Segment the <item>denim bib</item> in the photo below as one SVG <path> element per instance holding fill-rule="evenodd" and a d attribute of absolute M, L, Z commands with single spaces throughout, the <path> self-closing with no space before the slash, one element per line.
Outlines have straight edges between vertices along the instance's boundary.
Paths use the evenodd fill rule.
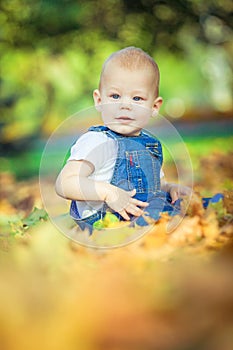
<path fill-rule="evenodd" d="M 101 132 L 105 134 L 109 137 L 117 141 L 118 147 L 118 151 L 112 178 L 110 183 L 127 191 L 136 189 L 136 195 L 133 197 L 139 200 L 149 202 L 149 206 L 145 210 L 146 214 L 157 220 L 161 212 L 166 211 L 172 215 L 178 214 L 178 208 L 170 204 L 171 199 L 168 193 L 161 191 L 160 180 L 160 173 L 163 160 L 161 142 L 152 135 L 145 131 L 141 131 L 140 135 L 136 136 L 124 136 L 115 132 L 104 126 L 89 127 L 89 131 Z M 105 203 L 101 210 L 85 219 L 81 219 L 77 208 L 76 201 L 71 201 L 70 214 L 83 230 L 87 224 L 92 226 L 94 222 L 102 218 L 105 214 L 107 210 L 111 210 Z M 143 217 L 135 218 L 136 223 L 140 225 L 145 225 L 147 224 Z M 123 218 L 117 213 L 113 213 L 121 219 Z"/>

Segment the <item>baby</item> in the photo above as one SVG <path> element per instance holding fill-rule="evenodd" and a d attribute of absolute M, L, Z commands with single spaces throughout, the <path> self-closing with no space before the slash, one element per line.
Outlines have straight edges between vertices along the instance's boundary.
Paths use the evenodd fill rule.
<path fill-rule="evenodd" d="M 165 211 L 173 215 L 179 212 L 178 198 L 191 193 L 189 188 L 176 184 L 166 182 L 162 169 L 163 156 L 161 144 L 158 139 L 144 129 L 152 116 L 155 117 L 158 113 L 163 101 L 159 94 L 159 69 L 153 58 L 139 48 L 128 47 L 112 54 L 104 63 L 100 78 L 99 88 L 93 91 L 93 96 L 96 109 L 101 113 L 103 125 L 92 127 L 85 134 L 81 136 L 71 150 L 71 155 L 58 177 L 56 183 L 56 191 L 58 195 L 71 200 L 70 214 L 82 229 L 88 228 L 91 232 L 93 224 L 104 216 L 107 211 L 111 211 L 122 220 L 134 220 L 140 225 L 145 225 L 145 213 L 154 219 L 158 219 L 160 213 Z"/>

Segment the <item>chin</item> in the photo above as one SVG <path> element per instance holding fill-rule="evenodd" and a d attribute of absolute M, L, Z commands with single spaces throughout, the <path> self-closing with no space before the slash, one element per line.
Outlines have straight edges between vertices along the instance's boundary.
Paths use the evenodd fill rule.
<path fill-rule="evenodd" d="M 141 130 L 142 129 L 135 129 L 134 127 L 126 125 L 107 125 L 109 128 L 110 129 L 115 132 L 121 134 L 125 136 L 135 136 L 139 134 Z"/>

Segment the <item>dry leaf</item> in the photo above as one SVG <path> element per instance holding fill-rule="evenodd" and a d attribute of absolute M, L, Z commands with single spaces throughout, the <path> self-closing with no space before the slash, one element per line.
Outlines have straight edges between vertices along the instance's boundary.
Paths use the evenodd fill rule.
<path fill-rule="evenodd" d="M 204 236 L 206 239 L 207 244 L 210 244 L 216 241 L 219 235 L 219 227 L 215 211 L 211 209 L 209 210 L 210 209 L 207 210 L 205 218 L 203 218 L 201 222 L 202 224 L 202 229 Z"/>
<path fill-rule="evenodd" d="M 224 197 L 223 200 L 223 204 L 226 209 L 228 213 L 233 214 L 233 191 L 224 191 L 223 193 Z"/>
<path fill-rule="evenodd" d="M 200 217 L 196 215 L 197 216 L 189 217 L 185 217 L 181 223 L 172 233 L 169 237 L 169 243 L 174 246 L 184 246 L 190 244 L 194 244 L 200 241 L 200 240 L 203 236 L 202 232 L 202 228 L 200 222 Z"/>

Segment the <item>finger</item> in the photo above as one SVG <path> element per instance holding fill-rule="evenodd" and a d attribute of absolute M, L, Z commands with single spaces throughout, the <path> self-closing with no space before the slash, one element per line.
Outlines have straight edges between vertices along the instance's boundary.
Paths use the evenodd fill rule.
<path fill-rule="evenodd" d="M 170 203 L 174 204 L 176 201 L 177 199 L 178 201 L 179 196 L 178 198 L 178 194 L 179 193 L 175 192 L 171 194 L 172 202 Z"/>
<path fill-rule="evenodd" d="M 134 190 L 129 191 L 130 196 L 133 197 L 136 193 L 136 189 L 132 189 Z"/>
<path fill-rule="evenodd" d="M 130 208 L 130 210 L 128 210 L 129 213 L 135 216 L 141 216 L 143 214 L 143 210 L 142 210 L 137 207 L 132 207 L 134 208 Z"/>
<path fill-rule="evenodd" d="M 135 216 L 139 216 L 143 214 L 143 210 L 142 210 L 136 206 L 132 204 L 129 204 L 125 209 L 126 212 Z"/>
<path fill-rule="evenodd" d="M 150 204 L 148 202 L 144 202 L 136 199 L 131 199 L 131 203 L 132 203 L 137 206 L 144 207 L 146 207 Z"/>
<path fill-rule="evenodd" d="M 127 221 L 130 221 L 130 217 L 129 216 L 126 212 L 125 210 L 121 210 L 120 212 L 119 210 L 119 214 Z"/>

